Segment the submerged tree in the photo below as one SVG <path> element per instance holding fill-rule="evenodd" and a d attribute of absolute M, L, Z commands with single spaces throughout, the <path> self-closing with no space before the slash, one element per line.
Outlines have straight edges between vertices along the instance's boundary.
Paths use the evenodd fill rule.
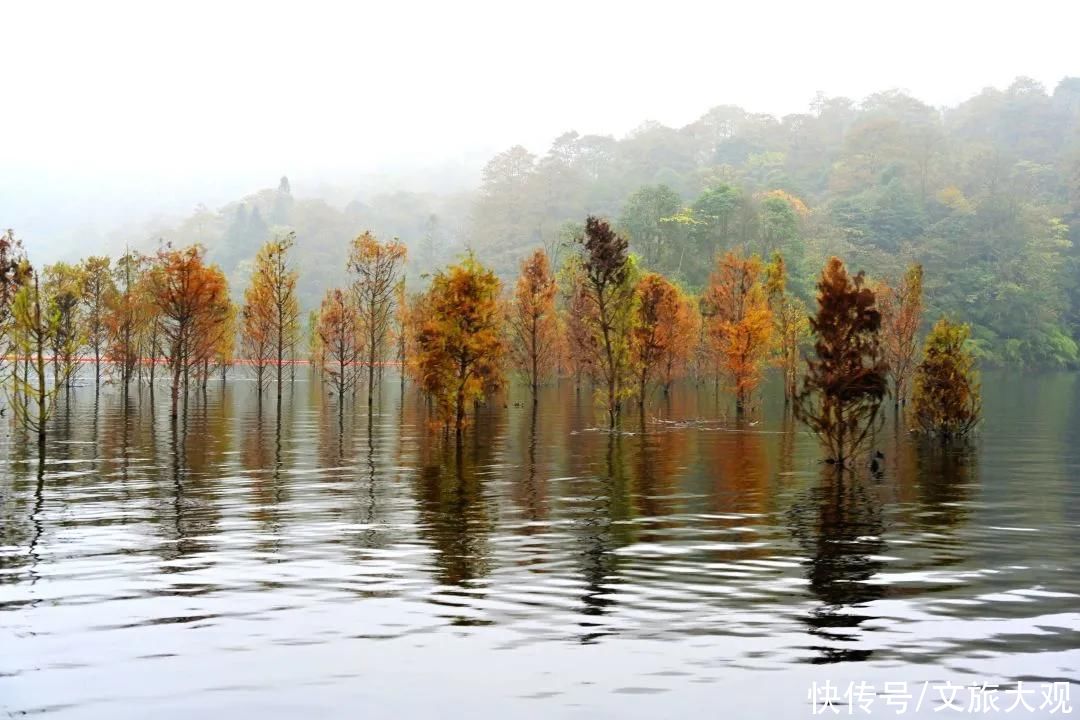
<path fill-rule="evenodd" d="M 558 346 L 558 330 L 555 306 L 557 284 L 550 270 L 547 254 L 542 249 L 536 251 L 523 262 L 508 315 L 511 334 L 510 356 L 515 366 L 526 376 L 534 404 L 537 402 L 539 386 L 543 378 L 551 372 L 557 358 Z"/>
<path fill-rule="evenodd" d="M 65 363 L 56 365 L 52 386 L 47 384 L 46 352 L 56 345 L 56 337 L 62 333 L 61 320 L 54 299 L 48 296 L 40 281 L 37 272 L 33 272 L 29 280 L 19 289 L 13 300 L 13 335 L 16 339 L 15 352 L 26 359 L 25 374 L 21 379 L 16 375 L 17 391 L 13 402 L 16 418 L 30 431 L 37 435 L 39 442 L 44 442 L 48 421 L 55 407 L 57 394 L 67 385 L 68 376 L 64 374 L 72 371 L 74 365 Z"/>
<path fill-rule="evenodd" d="M 593 363 L 595 355 L 591 329 L 595 324 L 595 320 L 589 317 L 594 309 L 586 297 L 584 278 L 579 257 L 571 256 L 560 271 L 559 285 L 562 289 L 561 296 L 561 349 L 565 354 L 566 362 L 576 387 L 579 391 L 582 378 L 595 378 Z"/>
<path fill-rule="evenodd" d="M 148 292 L 147 258 L 134 251 L 127 250 L 117 260 L 113 267 L 112 292 L 106 296 L 105 324 L 107 337 L 105 354 L 113 366 L 113 370 L 125 393 L 144 357 L 147 329 L 156 323 L 157 312 Z"/>
<path fill-rule="evenodd" d="M 337 396 L 340 410 L 343 406 L 345 394 L 354 388 L 358 379 L 358 367 L 363 358 L 364 351 L 359 313 L 350 298 L 340 289 L 328 290 L 324 297 L 319 311 L 316 332 L 324 379 L 331 387 Z"/>
<path fill-rule="evenodd" d="M 915 368 L 913 401 L 915 418 L 923 432 L 936 435 L 944 441 L 966 435 L 978 422 L 981 411 L 981 392 L 973 354 L 964 347 L 971 333 L 968 326 L 940 318 L 927 337 L 923 350 L 923 361 Z"/>
<path fill-rule="evenodd" d="M 270 368 L 274 355 L 274 343 L 269 331 L 270 320 L 269 306 L 266 296 L 262 293 L 266 289 L 253 282 L 245 291 L 243 304 L 240 310 L 241 354 L 250 369 L 256 384 L 256 393 L 260 400 L 270 380 Z"/>
<path fill-rule="evenodd" d="M 204 249 L 197 245 L 179 249 L 166 245 L 159 250 L 148 278 L 149 295 L 160 314 L 161 342 L 172 376 L 170 417 L 177 418 L 181 391 L 186 389 L 191 371 L 206 365 L 214 356 L 218 348 L 222 332 L 227 328 L 230 310 L 226 278 L 218 267 L 204 263 Z"/>
<path fill-rule="evenodd" d="M 219 372 L 223 383 L 226 379 L 227 371 L 235 362 L 235 356 L 238 328 L 239 308 L 233 302 L 229 301 L 224 323 L 220 327 L 216 342 L 214 346 L 213 363 Z M 207 379 L 204 375 L 204 386 Z"/>
<path fill-rule="evenodd" d="M 44 272 L 43 295 L 47 300 L 46 311 L 53 330 L 50 335 L 50 346 L 55 378 L 64 380 L 56 384 L 68 389 L 79 368 L 79 355 L 84 345 L 87 328 L 82 307 L 83 287 L 83 277 L 79 267 L 62 262 L 47 266 Z"/>
<path fill-rule="evenodd" d="M 406 256 L 406 247 L 396 239 L 385 243 L 378 241 L 371 232 L 365 232 L 353 241 L 349 254 L 348 269 L 356 275 L 353 288 L 366 343 L 368 376 L 368 404 L 371 409 L 373 402 L 376 369 L 385 361 L 396 289 L 401 279 L 401 272 Z"/>
<path fill-rule="evenodd" d="M 620 418 L 622 398 L 633 392 L 630 388 L 630 338 L 634 301 L 633 264 L 628 253 L 627 241 L 616 233 L 606 221 L 590 216 L 586 220 L 584 234 L 577 239 L 583 250 L 580 260 L 581 282 L 581 299 L 584 305 L 582 319 L 587 330 L 586 349 L 591 351 L 591 365 L 597 377 L 605 386 L 609 427 L 615 428 Z"/>
<path fill-rule="evenodd" d="M 0 236 L 0 386 L 6 383 L 6 364 L 9 354 L 15 355 L 12 361 L 13 374 L 17 372 L 18 356 L 13 353 L 15 340 L 14 333 L 14 301 L 16 295 L 29 279 L 31 270 L 20 241 L 16 238 L 13 231 L 9 229 Z"/>
<path fill-rule="evenodd" d="M 396 359 L 399 370 L 399 379 L 401 391 L 404 392 L 409 349 L 410 324 L 412 316 L 412 311 L 406 291 L 406 281 L 403 276 L 395 288 L 395 320 L 394 333 L 396 349 Z"/>
<path fill-rule="evenodd" d="M 280 407 L 283 382 L 283 368 L 287 353 L 291 354 L 300 337 L 299 305 L 296 293 L 298 273 L 290 268 L 287 255 L 295 241 L 295 233 L 289 232 L 265 243 L 257 254 L 250 286 L 245 290 L 244 303 L 240 311 L 243 352 L 254 371 L 259 397 L 270 380 L 268 370 L 271 365 L 275 367 L 276 397 Z"/>
<path fill-rule="evenodd" d="M 102 356 L 106 351 L 109 337 L 107 318 L 109 305 L 115 290 L 110 258 L 106 256 L 92 256 L 81 262 L 82 298 L 86 327 L 86 341 L 94 356 L 95 387 L 100 385 Z"/>
<path fill-rule="evenodd" d="M 290 267 L 287 256 L 295 241 L 295 233 L 290 232 L 267 243 L 256 259 L 258 273 L 268 289 L 271 313 L 270 329 L 275 352 L 276 384 L 276 395 L 277 405 L 280 410 L 283 388 L 283 366 L 287 355 L 291 356 L 300 337 L 299 304 L 296 292 L 298 273 Z M 287 180 L 283 178 L 283 183 L 287 189 Z"/>
<path fill-rule="evenodd" d="M 785 261 L 779 253 L 774 253 L 773 258 L 766 269 L 766 284 L 773 318 L 777 357 L 783 380 L 785 404 L 790 403 L 797 394 L 798 364 L 801 348 L 810 332 L 807 309 L 801 300 L 787 292 L 787 270 Z"/>
<path fill-rule="evenodd" d="M 639 280 L 635 290 L 637 297 L 631 342 L 632 361 L 638 380 L 638 404 L 644 407 L 647 384 L 656 377 L 665 377 L 665 382 L 671 371 L 669 365 L 674 363 L 678 353 L 677 345 L 686 342 L 681 333 L 685 328 L 683 300 L 677 288 L 662 276 L 656 273 L 648 273 Z"/>
<path fill-rule="evenodd" d="M 884 286 L 877 291 L 882 317 L 882 347 L 892 380 L 894 402 L 896 406 L 906 402 L 907 384 L 915 365 L 917 350 L 917 335 L 922 320 L 923 300 L 923 271 L 921 265 L 915 264 L 908 269 L 897 287 Z"/>
<path fill-rule="evenodd" d="M 501 284 L 494 273 L 481 265 L 471 255 L 464 261 L 436 274 L 422 302 L 423 320 L 414 328 L 416 349 L 413 368 L 418 384 L 436 403 L 444 424 L 453 422 L 459 436 L 464 425 L 468 403 L 479 399 L 502 383 L 502 362 L 506 347 L 502 335 L 502 310 L 499 299 Z"/>
<path fill-rule="evenodd" d="M 708 332 L 709 344 L 717 365 L 727 376 L 736 400 L 736 411 L 741 414 L 744 410 L 748 400 L 760 382 L 772 346 L 773 321 L 764 285 L 763 264 L 758 256 L 745 257 L 733 252 L 729 252 L 719 259 L 702 299 L 709 309 Z"/>
<path fill-rule="evenodd" d="M 668 336 L 666 347 L 660 358 L 660 377 L 664 394 L 668 394 L 675 379 L 685 374 L 689 368 L 700 338 L 701 319 L 698 310 L 697 300 L 676 287 L 677 297 L 675 313 L 671 320 L 671 326 L 665 330 Z"/>
<path fill-rule="evenodd" d="M 886 368 L 882 355 L 880 335 L 881 317 L 873 291 L 866 287 L 864 273 L 850 277 L 843 262 L 833 256 L 828 262 L 818 283 L 818 313 L 809 320 L 815 336 L 815 357 L 806 359 L 807 367 L 802 388 L 794 406 L 797 417 L 814 431 L 826 448 L 829 460 L 842 466 L 861 450 L 878 423 L 880 406 L 887 390 Z"/>

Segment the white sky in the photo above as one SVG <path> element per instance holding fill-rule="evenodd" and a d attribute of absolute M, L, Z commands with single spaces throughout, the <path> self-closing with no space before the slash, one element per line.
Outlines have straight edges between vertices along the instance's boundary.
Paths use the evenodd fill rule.
<path fill-rule="evenodd" d="M 1080 74 L 1080 48 L 1073 39 L 1080 22 L 1080 1 L 1028 0 L 1024 3 L 965 0 L 724 2 L 717 0 L 470 2 L 463 0 L 352 2 L 95 2 L 4 2 L 0 7 L 0 173 L 0 194 L 20 191 L 12 176 L 22 173 L 30 190 L 48 181 L 58 187 L 87 182 L 101 189 L 221 187 L 224 178 L 260 179 L 254 187 L 273 185 L 278 176 L 331 179 L 399 163 L 425 165 L 522 143 L 541 153 L 553 137 L 566 129 L 622 135 L 646 119 L 682 126 L 714 105 L 728 103 L 777 114 L 805 110 L 816 91 L 856 98 L 898 86 L 933 104 L 952 104 L 988 85 L 1003 87 L 1019 74 L 1033 77 L 1051 88 L 1064 76 Z M 1 227 L 18 222 L 17 201 L 0 197 Z"/>

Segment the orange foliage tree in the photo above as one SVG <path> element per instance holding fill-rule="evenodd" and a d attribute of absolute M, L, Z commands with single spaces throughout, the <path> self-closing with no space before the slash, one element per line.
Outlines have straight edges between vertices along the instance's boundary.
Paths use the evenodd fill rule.
<path fill-rule="evenodd" d="M 395 291 L 401 279 L 401 269 L 406 257 L 406 247 L 398 241 L 381 242 L 370 232 L 365 232 L 354 240 L 350 249 L 348 269 L 357 276 L 352 286 L 366 342 L 368 378 L 368 404 L 370 409 L 373 403 L 376 370 L 385 359 L 391 325 Z"/>
<path fill-rule="evenodd" d="M 667 347 L 661 357 L 661 379 L 665 395 L 669 393 L 673 381 L 686 373 L 692 361 L 699 338 L 701 322 L 697 299 L 678 289 L 678 304 L 670 329 L 666 331 L 670 338 Z"/>
<path fill-rule="evenodd" d="M 906 402 L 907 385 L 914 368 L 918 348 L 917 337 L 922 318 L 923 304 L 923 271 L 921 265 L 913 264 L 905 273 L 900 283 L 895 288 L 884 284 L 877 291 L 878 304 L 882 315 L 882 347 L 893 385 L 893 399 L 896 406 Z"/>
<path fill-rule="evenodd" d="M 339 410 L 343 407 L 345 393 L 354 388 L 358 378 L 358 368 L 363 359 L 364 351 L 359 313 L 348 295 L 339 288 L 327 291 L 322 301 L 318 317 L 316 332 L 323 362 L 323 377 L 334 390 L 338 398 Z"/>
<path fill-rule="evenodd" d="M 584 276 L 581 270 L 580 259 L 576 256 L 568 260 L 560 272 L 560 280 L 559 284 L 562 288 L 562 349 L 565 353 L 567 366 L 574 379 L 575 387 L 579 389 L 582 379 L 586 377 L 594 378 L 592 336 L 590 329 L 596 321 L 589 318 L 592 308 L 585 295 Z"/>
<path fill-rule="evenodd" d="M 678 366 L 684 362 L 693 346 L 692 340 L 695 329 L 692 320 L 693 304 L 667 279 L 656 273 L 648 273 L 639 280 L 635 290 L 637 298 L 631 344 L 632 360 L 637 375 L 639 407 L 644 405 L 647 385 L 651 380 L 658 377 L 662 379 L 666 391 Z"/>
<path fill-rule="evenodd" d="M 717 365 L 728 376 L 731 389 L 735 396 L 737 412 L 741 414 L 744 410 L 748 400 L 760 382 L 763 369 L 771 352 L 773 334 L 772 317 L 763 283 L 763 264 L 758 256 L 744 257 L 734 252 L 728 252 L 719 259 L 703 297 L 709 316 L 707 334 L 711 351 Z"/>
<path fill-rule="evenodd" d="M 557 285 L 554 277 L 550 270 L 548 258 L 544 250 L 539 249 L 521 263 L 521 271 L 510 306 L 509 325 L 512 332 L 510 356 L 515 366 L 526 376 L 534 403 L 537 402 L 539 383 L 554 367 L 558 351 L 558 331 L 555 304 Z"/>
<path fill-rule="evenodd" d="M 230 310 L 226 277 L 217 266 L 205 264 L 203 247 L 196 245 L 178 249 L 168 244 L 159 250 L 149 274 L 149 294 L 160 314 L 161 349 L 166 358 L 172 376 L 171 397 L 171 417 L 177 417 L 181 389 L 187 387 L 190 371 L 205 367 L 214 356 L 221 339 L 221 334 L 227 329 Z"/>
<path fill-rule="evenodd" d="M 887 389 L 886 366 L 882 355 L 880 337 L 881 319 L 874 292 L 866 286 L 864 273 L 850 277 L 843 263 L 835 256 L 828 261 L 818 283 L 818 313 L 809 321 L 815 336 L 815 358 L 807 358 L 807 368 L 801 391 L 794 407 L 796 416 L 813 430 L 826 447 L 830 460 L 841 467 L 861 449 L 878 423 L 880 406 Z"/>
<path fill-rule="evenodd" d="M 412 366 L 418 384 L 435 401 L 444 425 L 453 421 L 459 437 L 465 422 L 467 404 L 480 398 L 489 390 L 499 386 L 502 381 L 502 362 L 506 348 L 502 335 L 503 310 L 500 305 L 501 284 L 493 272 L 480 264 L 470 255 L 465 261 L 435 274 L 429 289 L 418 306 L 423 308 L 422 320 L 414 327 L 416 351 Z"/>

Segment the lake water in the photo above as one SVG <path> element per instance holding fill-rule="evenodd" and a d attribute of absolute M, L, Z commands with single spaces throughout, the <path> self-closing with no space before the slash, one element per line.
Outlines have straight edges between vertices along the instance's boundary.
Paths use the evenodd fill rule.
<path fill-rule="evenodd" d="M 811 689 L 865 682 L 878 693 L 871 716 L 894 717 L 900 706 L 884 706 L 884 683 L 905 683 L 912 699 L 905 716 L 948 717 L 933 709 L 943 683 L 1037 689 L 1012 716 L 1046 716 L 1040 684 L 1080 680 L 1080 382 L 1075 375 L 986 374 L 985 421 L 971 446 L 946 451 L 917 443 L 890 424 L 877 440 L 887 459 L 878 477 L 866 469 L 840 482 L 820 464 L 816 442 L 791 422 L 772 388 L 754 423 L 737 424 L 711 387 L 678 386 L 668 400 L 656 396 L 642 417 L 634 409 L 619 436 L 596 430 L 604 415 L 568 383 L 545 390 L 536 412 L 520 390 L 481 410 L 460 446 L 427 428 L 424 402 L 388 379 L 371 422 L 363 400 L 340 414 L 320 386 L 301 377 L 288 388 L 279 418 L 272 397 L 260 410 L 249 381 L 192 394 L 185 421 L 169 423 L 166 391 L 133 393 L 125 402 L 116 389 L 78 388 L 55 419 L 44 458 L 5 427 L 0 443 L 0 711 L 68 718 L 534 717 L 538 718 L 811 717 Z"/>

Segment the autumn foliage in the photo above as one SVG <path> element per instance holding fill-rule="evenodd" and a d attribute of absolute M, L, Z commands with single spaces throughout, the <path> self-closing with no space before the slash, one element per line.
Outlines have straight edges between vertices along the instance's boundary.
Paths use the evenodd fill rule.
<path fill-rule="evenodd" d="M 732 251 L 719 258 L 703 298 L 703 304 L 707 309 L 707 333 L 710 350 L 717 365 L 728 378 L 731 390 L 735 396 L 737 412 L 742 412 L 760 381 L 771 351 L 773 338 L 773 321 L 764 284 L 763 264 L 758 256 L 744 257 Z"/>
<path fill-rule="evenodd" d="M 817 284 L 817 313 L 811 318 L 802 302 L 788 289 L 790 269 L 778 252 L 766 266 L 759 256 L 732 251 L 717 257 L 714 270 L 701 296 L 692 296 L 658 272 L 642 272 L 625 239 L 607 221 L 589 216 L 582 231 L 566 230 L 572 251 L 555 274 L 548 254 L 539 249 L 524 258 L 512 294 L 503 295 L 499 278 L 472 255 L 434 275 L 425 291 L 406 292 L 404 243 L 382 241 L 365 231 L 349 247 L 350 285 L 328 291 L 308 320 L 310 360 L 342 406 L 367 377 L 369 408 L 377 375 L 393 351 L 401 366 L 431 403 L 439 424 L 463 428 L 471 406 L 502 386 L 506 359 L 524 376 L 535 403 L 544 380 L 563 373 L 592 382 L 611 429 L 619 424 L 624 401 L 635 394 L 643 407 L 651 384 L 667 390 L 680 375 L 715 373 L 726 380 L 740 414 L 749 406 L 770 362 L 780 367 L 786 399 L 794 400 L 796 415 L 822 439 L 831 460 L 844 466 L 865 445 L 876 427 L 890 373 L 900 401 L 914 372 L 915 419 L 924 431 L 949 438 L 967 433 L 979 418 L 979 389 L 965 327 L 941 320 L 926 341 L 923 362 L 916 367 L 916 340 L 922 313 L 922 269 L 913 265 L 895 287 L 869 288 L 863 274 L 851 276 L 838 258 L 830 258 Z M 298 274 L 288 261 L 295 235 L 279 235 L 259 250 L 241 308 L 231 305 L 224 273 L 206 260 L 202 246 L 163 246 L 151 257 L 128 251 L 115 261 L 95 256 L 75 265 L 58 263 L 33 272 L 11 231 L 0 237 L 0 333 L 17 371 L 9 381 L 19 399 L 17 414 L 28 428 L 43 430 L 58 388 L 65 386 L 85 359 L 111 364 L 123 388 L 146 373 L 152 392 L 157 367 L 163 360 L 170 373 L 173 418 L 193 379 L 205 388 L 211 366 L 227 371 L 236 348 L 253 369 L 261 393 L 275 370 L 280 408 L 283 365 L 300 342 Z M 773 192 L 764 199 L 784 206 L 788 220 L 800 214 L 798 200 Z M 814 344 L 800 389 L 799 358 L 812 331 Z M 51 363 L 55 387 L 47 388 L 45 363 Z"/>
<path fill-rule="evenodd" d="M 882 347 L 893 383 L 893 397 L 896 405 L 906 402 L 907 386 L 915 364 L 918 349 L 917 336 L 922 319 L 923 299 L 923 268 L 916 264 L 909 268 L 898 285 L 894 287 L 883 285 L 877 290 L 878 300 L 882 315 Z"/>
<path fill-rule="evenodd" d="M 632 332 L 632 362 L 637 375 L 639 405 L 644 405 L 647 385 L 650 381 L 659 380 L 666 392 L 675 376 L 684 368 L 692 350 L 696 328 L 696 316 L 693 304 L 675 285 L 657 273 L 647 273 L 636 284 L 635 320 Z"/>
<path fill-rule="evenodd" d="M 630 341 L 635 297 L 633 278 L 633 264 L 629 255 L 627 240 L 616 233 L 606 221 L 591 216 L 586 219 L 585 231 L 577 240 L 582 251 L 576 271 L 581 274 L 574 282 L 579 284 L 577 299 L 581 305 L 578 320 L 579 349 L 592 374 L 604 386 L 604 399 L 610 427 L 614 428 L 619 420 L 623 398 L 631 393 Z"/>
<path fill-rule="evenodd" d="M 502 362 L 507 348 L 502 332 L 503 309 L 500 305 L 501 283 L 492 271 L 484 267 L 470 255 L 464 261 L 435 274 L 428 291 L 417 303 L 422 320 L 414 326 L 416 351 L 412 363 L 412 370 L 420 387 L 434 402 L 440 418 L 445 425 L 453 424 L 459 433 L 465 424 L 468 405 L 502 384 Z"/>
<path fill-rule="evenodd" d="M 922 430 L 946 440 L 966 435 L 978 422 L 981 411 L 980 388 L 973 355 L 965 346 L 971 332 L 967 325 L 951 322 L 943 317 L 935 325 L 927 337 L 923 351 L 923 359 L 914 372 L 913 416 Z"/>
<path fill-rule="evenodd" d="M 349 294 L 338 288 L 327 291 L 322 301 L 317 320 L 317 334 L 324 378 L 333 389 L 341 409 L 346 394 L 353 390 L 359 378 L 359 366 L 364 356 L 359 313 Z"/>
<path fill-rule="evenodd" d="M 225 332 L 229 330 L 230 307 L 226 280 L 219 267 L 205 263 L 203 250 L 199 245 L 178 249 L 165 245 L 158 252 L 148 278 L 149 297 L 160 314 L 161 348 L 171 372 L 171 415 L 176 418 L 181 391 L 186 389 L 191 373 L 208 365 L 214 359 Z"/>
<path fill-rule="evenodd" d="M 270 380 L 270 369 L 274 368 L 277 387 L 277 398 L 280 406 L 284 362 L 298 343 L 300 334 L 299 318 L 300 312 L 296 291 L 297 273 L 288 264 L 288 254 L 295 242 L 295 234 L 288 233 L 265 243 L 257 254 L 250 284 L 245 292 L 243 305 L 240 312 L 240 325 L 243 354 L 253 370 L 260 396 Z"/>
<path fill-rule="evenodd" d="M 156 342 L 160 320 L 160 314 L 150 294 L 150 285 L 147 270 L 150 259 L 137 252 L 128 250 L 118 258 L 113 270 L 115 291 L 108 298 L 106 311 L 107 345 L 106 355 L 112 365 L 115 378 L 126 392 L 131 382 L 149 361 L 151 369 L 156 358 Z"/>
<path fill-rule="evenodd" d="M 787 292 L 787 270 L 784 258 L 776 252 L 766 269 L 766 285 L 774 326 L 776 362 L 780 369 L 783 381 L 785 404 L 790 403 L 797 394 L 798 370 L 801 349 L 810 332 L 808 314 L 805 306 L 801 300 Z"/>
<path fill-rule="evenodd" d="M 532 393 L 533 403 L 537 401 L 539 385 L 553 370 L 558 357 L 559 337 L 555 303 L 557 287 L 547 255 L 543 250 L 537 250 L 522 262 L 521 270 L 509 308 L 508 321 L 511 332 L 510 357 L 515 367 L 524 374 Z"/>
<path fill-rule="evenodd" d="M 387 356 L 396 290 L 401 280 L 401 269 L 406 257 L 405 245 L 395 239 L 388 242 L 381 242 L 370 232 L 365 232 L 354 240 L 350 249 L 348 268 L 355 277 L 352 288 L 364 337 L 368 383 L 368 403 L 370 408 L 373 402 L 376 371 Z"/>
<path fill-rule="evenodd" d="M 881 349 L 881 317 L 873 291 L 868 288 L 863 273 L 850 277 L 842 261 L 833 257 L 828 262 L 817 285 L 817 314 L 809 320 L 815 337 L 814 356 L 806 359 L 806 375 L 795 405 L 796 416 L 813 430 L 825 445 L 831 461 L 842 466 L 864 447 L 879 418 L 879 409 L 887 389 L 886 368 Z"/>

